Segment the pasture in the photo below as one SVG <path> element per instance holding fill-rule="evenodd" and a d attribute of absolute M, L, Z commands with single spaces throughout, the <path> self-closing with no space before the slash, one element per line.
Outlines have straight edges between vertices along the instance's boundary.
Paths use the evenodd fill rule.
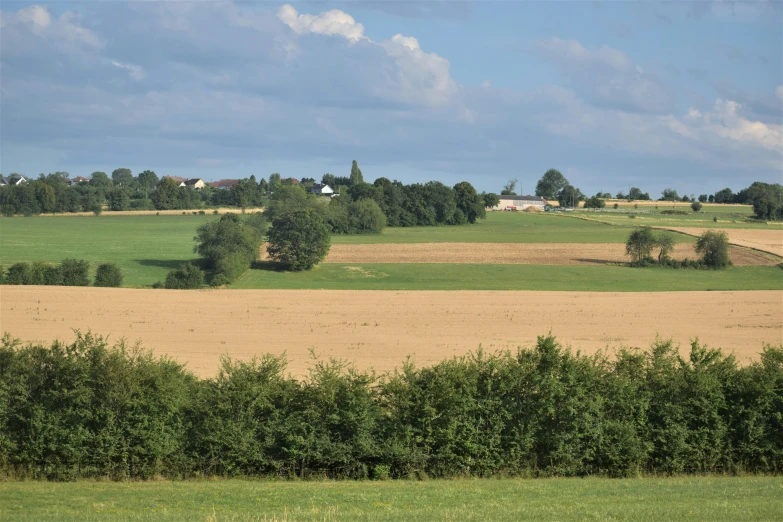
<path fill-rule="evenodd" d="M 534 345 L 538 336 L 551 332 L 562 342 L 589 354 L 604 348 L 648 347 L 658 335 L 675 340 L 686 355 L 691 340 L 698 336 L 703 343 L 735 353 L 741 362 L 757 358 L 764 343 L 779 344 L 783 338 L 783 300 L 779 291 L 698 292 L 645 292 L 513 291 L 430 291 L 210 290 L 196 291 L 62 287 L 4 286 L 0 312 L 2 330 L 24 341 L 74 340 L 73 328 L 108 335 L 113 342 L 123 338 L 175 358 L 200 376 L 214 376 L 223 354 L 242 359 L 267 353 L 288 355 L 289 370 L 302 376 L 312 364 L 310 348 L 321 357 L 336 357 L 355 362 L 359 368 L 386 371 L 398 368 L 410 354 L 418 364 L 427 365 L 483 347 L 490 352 Z M 453 274 L 445 273 L 443 281 L 454 287 Z"/>
<path fill-rule="evenodd" d="M 167 520 L 328 521 L 351 520 L 374 521 L 446 520 L 544 521 L 596 520 L 672 521 L 689 520 L 734 521 L 775 520 L 783 510 L 783 482 L 778 477 L 707 477 L 642 478 L 621 480 L 594 478 L 452 480 L 364 482 L 344 481 L 287 482 L 238 480 L 116 483 L 102 482 L 51 483 L 43 482 L 0 483 L 0 518 L 20 521 L 65 520 Z"/>

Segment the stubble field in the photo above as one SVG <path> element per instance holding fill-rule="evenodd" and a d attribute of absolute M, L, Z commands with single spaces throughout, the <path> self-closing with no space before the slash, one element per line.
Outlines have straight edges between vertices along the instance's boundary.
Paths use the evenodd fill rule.
<path fill-rule="evenodd" d="M 780 291 L 627 293 L 555 292 L 505 292 L 275 291 L 183 291 L 57 287 L 6 287 L 2 287 L 0 329 L 26 341 L 72 340 L 74 328 L 140 342 L 160 354 L 169 354 L 202 377 L 216 374 L 220 354 L 243 359 L 268 353 L 288 355 L 290 372 L 302 376 L 311 364 L 310 349 L 320 357 L 337 357 L 355 362 L 358 367 L 385 371 L 400 367 L 409 354 L 422 366 L 481 347 L 493 351 L 533 345 L 537 336 L 552 332 L 564 343 L 589 353 L 608 347 L 646 347 L 659 335 L 682 344 L 683 354 L 696 335 L 704 343 L 734 353 L 743 362 L 757 357 L 764 343 L 779 344 L 783 338 L 783 295 Z"/>

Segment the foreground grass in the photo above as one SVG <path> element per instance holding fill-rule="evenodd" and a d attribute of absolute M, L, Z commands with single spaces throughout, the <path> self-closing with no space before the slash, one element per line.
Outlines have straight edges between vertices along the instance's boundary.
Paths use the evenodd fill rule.
<path fill-rule="evenodd" d="M 523 479 L 434 481 L 346 482 L 258 482 L 237 480 L 198 482 L 99 483 L 93 482 L 61 483 L 32 482 L 0 483 L 0 519 L 25 521 L 54 520 L 324 520 L 410 521 L 415 520 L 632 520 L 636 521 L 683 520 L 776 520 L 783 512 L 783 480 L 775 477 L 686 477 L 682 478 L 606 479 Z"/>
<path fill-rule="evenodd" d="M 624 266 L 572 266 L 502 265 L 413 264 L 323 264 L 310 271 L 296 273 L 254 269 L 247 271 L 231 288 L 258 289 L 324 289 L 367 290 L 537 290 L 580 291 L 643 291 L 758 290 L 783 290 L 783 270 L 777 267 L 735 267 L 720 271 L 696 270 L 679 270 L 656 268 L 631 268 Z"/>

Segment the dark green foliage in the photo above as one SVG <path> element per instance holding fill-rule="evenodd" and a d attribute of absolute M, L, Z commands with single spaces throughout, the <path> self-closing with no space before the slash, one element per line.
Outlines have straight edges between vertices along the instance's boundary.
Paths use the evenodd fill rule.
<path fill-rule="evenodd" d="M 26 285 L 30 284 L 31 278 L 31 267 L 30 263 L 23 262 L 19 262 L 11 265 L 8 269 L 5 279 L 5 284 L 12 285 Z"/>
<path fill-rule="evenodd" d="M 124 188 L 116 187 L 107 193 L 107 200 L 110 211 L 124 211 L 130 209 L 130 198 L 127 191 Z"/>
<path fill-rule="evenodd" d="M 66 259 L 59 264 L 60 271 L 62 275 L 63 285 L 68 286 L 89 286 L 89 281 L 88 274 L 89 268 L 89 264 L 86 260 Z"/>
<path fill-rule="evenodd" d="M 324 259 L 330 248 L 330 238 L 329 231 L 321 216 L 311 209 L 300 209 L 274 219 L 268 235 L 268 252 L 271 258 L 280 263 L 284 269 L 293 271 L 308 270 Z"/>
<path fill-rule="evenodd" d="M 626 254 L 630 256 L 633 262 L 638 262 L 650 256 L 651 253 L 656 244 L 656 239 L 652 231 L 649 227 L 641 227 L 632 231 L 626 243 Z"/>
<path fill-rule="evenodd" d="M 729 246 L 728 237 L 726 233 L 722 231 L 716 231 L 706 230 L 697 240 L 696 247 L 696 252 L 702 254 L 704 264 L 712 268 L 724 268 L 730 265 L 729 254 Z"/>
<path fill-rule="evenodd" d="M 464 216 L 467 222 L 473 224 L 478 220 L 486 217 L 486 210 L 483 198 L 478 194 L 473 186 L 467 182 L 461 182 L 456 184 L 453 188 L 455 195 L 457 210 L 461 212 Z"/>
<path fill-rule="evenodd" d="M 252 476 L 362 478 L 446 477 L 508 475 L 563 476 L 707 473 L 781 473 L 783 464 L 783 347 L 766 347 L 757 362 L 739 367 L 734 358 L 693 342 L 687 358 L 670 341 L 656 340 L 648 351 L 622 350 L 611 357 L 601 354 L 588 357 L 561 347 L 552 336 L 540 337 L 534 349 L 488 354 L 481 351 L 420 369 L 408 363 L 399 371 L 383 378 L 355 370 L 340 361 L 318 362 L 304 381 L 285 376 L 285 359 L 271 356 L 244 362 L 224 360 L 217 378 L 198 380 L 173 361 L 121 344 L 110 348 L 101 337 L 78 334 L 74 344 L 24 345 L 5 336 L 0 351 L 0 472 L 22 477 L 68 480 L 79 478 L 145 479 L 159 475 L 171 478 L 194 476 Z"/>
<path fill-rule="evenodd" d="M 691 207 L 694 212 L 698 212 L 701 210 L 702 206 L 702 204 L 698 201 L 696 201 L 691 204 Z"/>
<path fill-rule="evenodd" d="M 496 194 L 485 193 L 481 194 L 485 208 L 492 208 L 499 205 L 500 199 Z"/>
<path fill-rule="evenodd" d="M 218 221 L 207 223 L 198 228 L 197 235 L 194 240 L 198 243 L 193 250 L 204 258 L 208 268 L 212 269 L 215 275 L 222 275 L 219 285 L 232 282 L 250 267 L 251 263 L 257 259 L 262 238 L 261 231 L 265 226 L 263 217 L 250 217 L 244 221 L 240 220 L 238 215 L 230 213 L 223 215 Z"/>
<path fill-rule="evenodd" d="M 585 199 L 585 208 L 603 208 L 606 206 L 606 202 L 602 199 L 596 196 Z"/>
<path fill-rule="evenodd" d="M 584 197 L 580 190 L 567 183 L 557 194 L 557 199 L 561 207 L 570 207 L 574 208 L 578 207 L 579 202 L 584 199 Z"/>
<path fill-rule="evenodd" d="M 118 287 L 122 286 L 122 276 L 120 268 L 116 264 L 110 263 L 105 263 L 98 266 L 94 282 L 94 286 L 99 287 Z"/>
<path fill-rule="evenodd" d="M 548 169 L 537 183 L 534 195 L 543 197 L 547 199 L 556 199 L 558 194 L 569 184 L 567 180 L 557 169 Z"/>
<path fill-rule="evenodd" d="M 184 263 L 180 268 L 169 271 L 164 284 L 164 288 L 169 289 L 197 289 L 203 287 L 204 277 L 204 273 L 200 268 L 191 263 Z"/>

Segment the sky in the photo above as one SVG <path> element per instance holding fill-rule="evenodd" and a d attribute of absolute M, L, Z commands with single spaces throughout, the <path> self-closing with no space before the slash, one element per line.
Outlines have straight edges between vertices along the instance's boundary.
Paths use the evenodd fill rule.
<path fill-rule="evenodd" d="M 254 176 L 312 177 L 319 180 L 325 172 L 348 176 L 352 160 L 357 160 L 368 182 L 381 176 L 410 183 L 437 180 L 450 184 L 469 180 L 479 191 L 498 192 L 510 177 L 521 181 L 520 193 L 532 193 L 537 180 L 548 168 L 556 168 L 585 193 L 626 191 L 634 185 L 656 197 L 668 186 L 684 194 L 711 193 L 728 186 L 736 191 L 755 181 L 783 183 L 783 1 L 749 2 L 526 2 L 310 1 L 298 3 L 182 1 L 4 2 L 0 14 L 0 172 L 29 175 L 65 170 L 74 176 L 123 167 L 208 180 Z"/>

